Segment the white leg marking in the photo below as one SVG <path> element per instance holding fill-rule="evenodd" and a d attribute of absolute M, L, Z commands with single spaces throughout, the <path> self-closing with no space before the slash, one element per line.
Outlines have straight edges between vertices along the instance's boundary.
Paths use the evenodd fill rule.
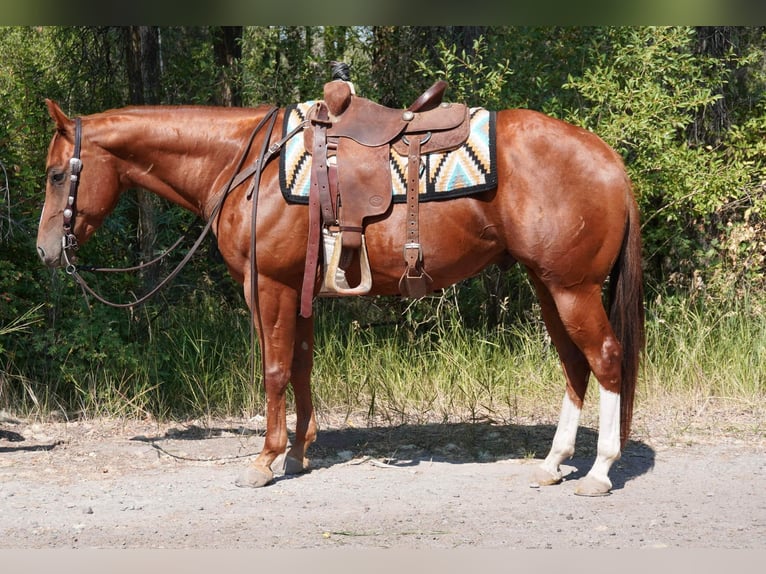
<path fill-rule="evenodd" d="M 611 480 L 607 477 L 612 464 L 620 458 L 620 394 L 609 391 L 600 386 L 600 395 L 599 432 L 597 447 L 597 455 L 595 463 L 587 475 L 611 487 Z"/>
<path fill-rule="evenodd" d="M 581 410 L 571 399 L 568 393 L 565 393 L 562 405 L 560 417 L 550 451 L 548 455 L 541 465 L 541 468 L 560 480 L 561 474 L 559 467 L 562 462 L 573 455 L 575 447 L 576 435 L 578 427 Z"/>

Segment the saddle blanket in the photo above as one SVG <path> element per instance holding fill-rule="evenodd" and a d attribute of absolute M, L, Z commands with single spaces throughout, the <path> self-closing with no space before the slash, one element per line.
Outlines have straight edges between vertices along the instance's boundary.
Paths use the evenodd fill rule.
<path fill-rule="evenodd" d="M 496 113 L 482 108 L 471 108 L 470 113 L 470 133 L 466 143 L 452 151 L 423 155 L 420 176 L 420 201 L 454 198 L 482 192 L 497 187 L 495 136 L 495 125 Z M 290 203 L 308 203 L 311 171 L 311 156 L 304 147 L 304 139 L 301 132 L 287 141 L 280 156 L 280 184 L 283 196 Z M 406 202 L 407 155 L 401 156 L 391 147 L 390 158 L 393 202 Z M 303 122 L 315 102 L 310 101 L 288 106 L 285 113 L 286 120 L 283 126 L 283 137 Z"/>

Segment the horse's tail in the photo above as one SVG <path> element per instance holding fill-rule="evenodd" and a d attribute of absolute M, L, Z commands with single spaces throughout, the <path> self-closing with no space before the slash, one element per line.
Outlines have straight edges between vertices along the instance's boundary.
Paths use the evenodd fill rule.
<path fill-rule="evenodd" d="M 620 408 L 621 415 L 620 426 L 621 444 L 624 448 L 630 434 L 639 365 L 645 342 L 645 329 L 644 298 L 641 255 L 641 243 L 638 206 L 631 193 L 628 193 L 628 215 L 620 254 L 611 272 L 609 286 L 609 316 L 612 327 L 622 347 L 623 354 L 621 371 Z"/>

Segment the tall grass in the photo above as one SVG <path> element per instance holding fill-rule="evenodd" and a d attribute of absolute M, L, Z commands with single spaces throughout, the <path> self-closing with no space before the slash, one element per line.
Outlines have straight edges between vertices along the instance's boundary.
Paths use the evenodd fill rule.
<path fill-rule="evenodd" d="M 122 337 L 130 339 L 118 346 L 119 337 L 106 341 L 99 331 L 92 335 L 84 325 L 78 332 L 77 344 L 48 370 L 36 369 L 30 375 L 24 372 L 23 365 L 7 364 L 0 371 L 0 406 L 26 417 L 44 418 L 53 415 L 66 418 L 100 417 L 169 419 L 167 418 L 243 416 L 262 410 L 262 392 L 250 383 L 248 315 L 246 311 L 219 298 L 198 292 L 183 302 L 171 307 L 140 308 L 137 314 L 125 312 L 123 324 L 114 326 L 113 331 L 125 331 Z M 47 378 L 41 378 L 40 372 L 48 372 Z"/>
<path fill-rule="evenodd" d="M 249 312 L 243 307 L 232 305 L 204 293 L 197 293 L 193 301 L 173 309 L 155 331 L 145 363 L 147 367 L 146 377 L 159 383 L 156 404 L 152 408 L 164 417 L 200 417 L 211 418 L 231 416 L 246 417 L 263 410 L 263 394 L 259 382 L 251 385 Z"/>
<path fill-rule="evenodd" d="M 43 305 L 39 305 L 26 311 L 22 315 L 6 324 L 0 324 L 0 408 L 8 408 L 20 402 L 30 402 L 38 409 L 40 405 L 39 400 L 26 377 L 16 371 L 13 361 L 6 357 L 6 341 L 10 338 L 29 331 L 32 326 L 41 322 L 43 317 L 39 314 Z"/>
<path fill-rule="evenodd" d="M 661 400 L 670 395 L 706 400 L 710 398 L 754 403 L 762 402 L 766 393 L 766 314 L 763 301 L 746 295 L 720 304 L 707 304 L 693 297 L 658 298 L 650 305 L 647 326 L 647 349 L 645 357 L 643 395 L 648 400 Z"/>
<path fill-rule="evenodd" d="M 558 404 L 563 390 L 557 359 L 538 323 L 492 329 L 466 329 L 452 316 L 440 317 L 425 329 L 400 324 L 384 327 L 362 327 L 356 322 L 347 322 L 327 316 L 319 324 L 314 372 L 315 390 L 320 408 L 365 414 L 370 418 L 396 423 L 432 420 L 442 421 L 490 419 L 507 421 L 516 417 L 519 401 L 536 400 L 543 404 Z"/>
<path fill-rule="evenodd" d="M 339 414 L 392 423 L 490 420 L 508 422 L 538 418 L 548 420 L 556 416 L 565 386 L 557 355 L 540 320 L 533 313 L 520 313 L 493 326 L 466 323 L 458 308 L 442 305 L 438 314 L 425 320 L 413 321 L 410 309 L 388 321 L 364 323 L 359 310 L 375 302 L 362 299 L 355 304 L 356 313 L 348 313 L 339 303 L 317 305 L 315 359 L 312 387 L 319 416 Z M 57 409 L 69 417 L 90 416 L 177 418 L 251 417 L 264 411 L 264 394 L 260 377 L 251 385 L 248 313 L 243 306 L 200 294 L 153 317 L 144 339 L 135 345 L 136 360 L 128 363 L 104 353 L 84 371 L 61 366 L 61 379 L 53 386 L 46 381 L 29 381 L 18 368 L 12 382 L 23 381 L 24 392 L 8 393 L 10 368 L 3 364 L 3 407 L 23 414 L 32 413 L 44 416 Z M 714 400 L 735 401 L 742 405 L 764 405 L 766 397 L 766 316 L 763 297 L 747 297 L 712 306 L 695 297 L 655 297 L 647 306 L 647 345 L 638 388 L 637 409 L 666 408 L 669 397 L 697 403 Z M 590 384 L 589 395 L 596 392 L 597 384 Z"/>

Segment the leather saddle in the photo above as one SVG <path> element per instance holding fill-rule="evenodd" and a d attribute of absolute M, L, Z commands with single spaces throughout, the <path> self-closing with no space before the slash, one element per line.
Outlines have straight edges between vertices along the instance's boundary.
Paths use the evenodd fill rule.
<path fill-rule="evenodd" d="M 364 237 L 364 223 L 367 218 L 384 216 L 393 203 L 390 156 L 393 152 L 407 158 L 407 229 L 402 232 L 404 269 L 400 284 L 401 295 L 420 298 L 430 291 L 431 278 L 426 273 L 419 239 L 418 216 L 418 199 L 422 155 L 454 149 L 466 142 L 470 131 L 469 110 L 464 104 L 441 103 L 448 83 L 438 81 L 406 109 L 393 109 L 355 95 L 347 81 L 335 80 L 324 85 L 324 99 L 316 103 L 309 113 L 308 126 L 303 133 L 305 149 L 312 155 L 311 182 L 309 197 L 310 216 L 309 245 L 304 274 L 301 313 L 308 317 L 315 283 L 319 245 L 323 244 L 326 264 L 320 295 L 362 295 L 370 292 L 372 281 Z M 361 280 L 357 286 L 349 286 L 345 279 L 345 272 L 356 258 L 359 262 Z"/>

